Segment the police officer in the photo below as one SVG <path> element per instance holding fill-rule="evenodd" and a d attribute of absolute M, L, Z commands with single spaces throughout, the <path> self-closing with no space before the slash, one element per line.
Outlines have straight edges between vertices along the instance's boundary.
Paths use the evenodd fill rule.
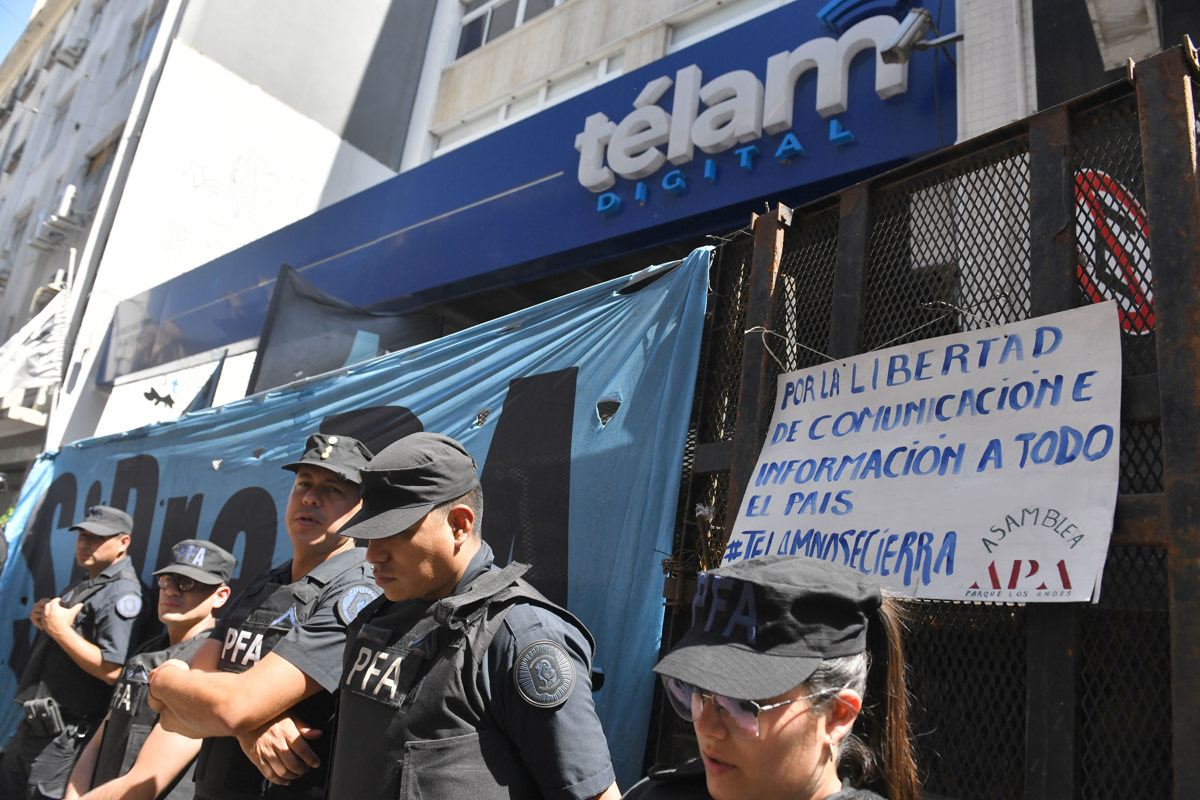
<path fill-rule="evenodd" d="M 76 562 L 89 576 L 68 589 L 61 598 L 39 599 L 31 610 L 30 621 L 38 630 L 14 700 L 23 705 L 24 715 L 5 750 L 0 773 L 0 798 L 61 798 L 76 757 L 103 716 L 116 679 L 140 630 L 144 589 L 126 552 L 131 541 L 132 519 L 120 509 L 99 505 L 89 508 L 85 519 L 69 527 L 76 532 Z"/>
<path fill-rule="evenodd" d="M 489 546 L 481 540 L 482 494 L 473 457 L 457 442 L 439 434 L 416 433 L 383 449 L 363 471 L 363 509 L 346 533 L 368 540 L 367 556 L 385 596 L 369 606 L 352 626 L 346 643 L 329 796 L 337 800 L 406 796 L 440 798 L 616 798 L 618 794 L 605 738 L 592 703 L 590 675 L 593 640 L 582 624 L 519 578 L 525 565 L 495 566 Z"/>
<path fill-rule="evenodd" d="M 184 540 L 174 546 L 172 561 L 154 573 L 159 586 L 158 615 L 167 632 L 145 643 L 126 663 L 114 690 L 107 717 L 80 757 L 72 773 L 65 800 L 73 800 L 86 791 L 86 800 L 152 800 L 156 798 L 191 800 L 195 792 L 191 767 L 200 748 L 200 741 L 154 728 L 158 715 L 147 704 L 148 674 L 168 658 L 191 659 L 215 623 L 214 613 L 225 604 L 231 594 L 227 582 L 237 562 L 231 554 L 209 541 Z M 155 737 L 147 739 L 153 728 Z M 144 748 L 146 757 L 138 758 Z"/>
<path fill-rule="evenodd" d="M 293 559 L 256 577 L 234 601 L 190 663 L 170 659 L 151 673 L 150 706 L 161 712 L 160 726 L 195 738 L 214 737 L 203 744 L 196 770 L 196 797 L 202 800 L 232 800 L 261 797 L 322 798 L 325 770 L 316 769 L 287 786 L 266 785 L 253 760 L 258 747 L 283 746 L 324 727 L 333 718 L 332 690 L 337 686 L 347 623 L 381 592 L 371 581 L 363 550 L 338 531 L 359 509 L 360 470 L 372 456 L 365 446 L 351 437 L 319 434 L 309 437 L 302 459 L 283 467 L 296 473 L 283 520 L 293 549 Z"/>

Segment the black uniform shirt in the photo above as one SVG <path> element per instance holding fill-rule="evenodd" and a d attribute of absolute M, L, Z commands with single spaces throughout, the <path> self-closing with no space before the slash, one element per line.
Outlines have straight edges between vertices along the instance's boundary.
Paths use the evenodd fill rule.
<path fill-rule="evenodd" d="M 143 603 L 143 588 L 128 557 L 123 557 L 102 570 L 96 577 L 79 582 L 64 592 L 61 603 L 68 608 L 77 605 L 81 596 L 85 598 L 72 626 L 84 639 L 98 646 L 104 661 L 123 665 L 140 629 Z M 44 696 L 54 697 L 69 718 L 90 714 L 103 714 L 112 688 L 83 670 L 43 631 L 38 631 L 33 650 L 21 679 L 16 698 L 18 702 Z"/>
<path fill-rule="evenodd" d="M 291 663 L 330 692 L 336 690 L 341 674 L 343 652 L 346 640 L 346 627 L 359 611 L 382 593 L 374 582 L 372 567 L 365 562 L 365 548 L 354 548 L 324 561 L 299 580 L 319 587 L 319 593 L 308 616 L 289 630 L 270 650 Z M 291 584 L 292 560 L 270 570 L 269 586 L 262 594 L 268 594 L 272 586 Z M 223 643 L 232 614 L 227 610 L 208 637 Z M 244 599 L 240 596 L 229 604 L 231 609 L 240 606 Z"/>
<path fill-rule="evenodd" d="M 373 568 L 365 560 L 365 548 L 356 548 L 325 561 L 305 576 L 324 585 L 312 611 L 305 621 L 293 628 L 272 650 L 318 683 L 328 692 L 336 691 L 341 677 L 343 652 L 346 645 L 347 626 L 363 608 L 382 594 L 373 577 Z"/>
<path fill-rule="evenodd" d="M 249 668 L 267 653 L 276 653 L 328 690 L 338 686 L 347 625 L 360 610 L 381 594 L 365 561 L 365 549 L 356 548 L 333 555 L 295 582 L 291 581 L 291 560 L 254 579 L 230 606 L 210 636 L 223 646 L 218 669 L 238 672 Z M 197 766 L 197 798 L 317 798 L 322 796 L 330 736 L 326 736 L 311 743 L 323 764 L 286 787 L 267 785 L 252 763 L 243 754 L 235 738 L 228 737 L 206 738 Z M 320 691 L 289 709 L 289 713 L 308 724 L 323 729 L 333 724 L 333 696 L 327 691 Z"/>
<path fill-rule="evenodd" d="M 603 792 L 615 779 L 605 736 L 594 707 L 591 683 L 592 648 L 589 640 L 581 631 L 547 608 L 529 604 L 517 604 L 510 610 L 488 649 L 477 679 L 481 695 L 490 698 L 489 712 L 520 750 L 523 761 L 548 797 L 588 798 Z M 576 684 L 567 699 L 551 712 L 529 702 L 518 687 L 516 677 L 518 657 L 530 645 L 545 639 L 563 645 L 575 668 Z M 478 576 L 493 568 L 493 553 L 484 542 L 455 591 L 462 591 Z"/>
<path fill-rule="evenodd" d="M 62 599 L 63 606 L 73 605 L 70 597 L 100 578 L 117 577 L 85 601 L 84 607 L 76 618 L 74 626 L 84 637 L 98 646 L 104 661 L 121 665 L 125 661 L 136 633 L 143 604 L 143 589 L 126 556 L 107 567 L 94 579 L 84 581 L 71 588 Z"/>
<path fill-rule="evenodd" d="M 520 760 L 545 797 L 573 800 L 595 796 L 605 790 L 615 778 L 603 730 L 593 707 L 591 680 L 592 647 L 588 635 L 549 608 L 521 601 L 510 608 L 488 647 L 474 676 L 475 685 L 493 726 L 505 734 L 520 754 Z M 574 687 L 564 701 L 546 707 L 530 702 L 518 686 L 519 658 L 530 645 L 551 642 L 569 657 L 575 677 Z M 428 604 L 413 600 L 406 604 L 384 603 L 373 619 L 386 618 L 388 626 L 396 630 L 409 629 L 424 613 Z M 453 594 L 465 593 L 476 579 L 495 567 L 491 548 L 483 542 Z M 429 724 L 438 729 L 437 721 L 452 718 L 463 712 L 460 698 L 440 697 L 445 714 L 431 714 Z M 437 739 L 435 730 L 424 730 L 424 734 Z M 356 646 L 353 638 L 347 644 L 349 650 Z M 426 687 L 424 691 L 437 691 L 436 687 Z"/>

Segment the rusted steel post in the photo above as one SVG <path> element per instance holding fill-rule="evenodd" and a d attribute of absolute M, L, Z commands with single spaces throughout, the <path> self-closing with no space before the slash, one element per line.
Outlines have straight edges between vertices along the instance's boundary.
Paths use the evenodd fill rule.
<path fill-rule="evenodd" d="M 741 498 L 754 467 L 762 441 L 762 436 L 772 411 L 767 405 L 773 395 L 772 384 L 775 371 L 768 362 L 770 358 L 762 333 L 747 333 L 744 338 L 737 417 L 735 425 L 724 535 L 726 543 L 736 520 Z M 792 212 L 790 208 L 780 205 L 766 214 L 753 216 L 752 224 L 754 243 L 745 326 L 747 330 L 762 328 L 773 331 L 774 292 L 783 251 L 784 231 L 791 222 Z"/>
<path fill-rule="evenodd" d="M 1024 797 L 1030 800 L 1051 800 L 1074 797 L 1077 789 L 1078 717 L 1079 628 L 1076 604 L 1031 604 L 1027 607 L 1026 766 Z M 1074 231 L 1074 187 L 1069 110 L 1060 106 L 1029 120 L 1031 313 L 1035 317 L 1073 308 L 1076 295 L 1076 247 Z"/>
<path fill-rule="evenodd" d="M 1194 77 L 1199 71 L 1191 44 L 1137 63 L 1135 72 L 1155 295 L 1155 324 L 1160 391 L 1164 496 L 1166 514 L 1171 646 L 1171 688 L 1173 796 L 1180 799 L 1193 796 L 1200 781 L 1200 759 L 1196 758 L 1196 744 L 1200 739 L 1200 690 L 1195 677 L 1200 674 L 1200 421 L 1200 291 L 1196 281 L 1200 260 L 1200 195 L 1197 184 Z"/>
<path fill-rule="evenodd" d="M 1076 281 L 1077 252 L 1074 231 L 1074 182 L 1069 114 L 1068 107 L 1061 106 L 1029 119 L 1030 163 L 1030 216 L 1031 316 L 1040 316 L 1073 308 L 1077 294 Z"/>
<path fill-rule="evenodd" d="M 850 188 L 840 194 L 837 259 L 831 309 L 830 356 L 841 358 L 859 354 L 862 348 L 862 335 L 866 293 L 866 274 L 870 243 L 870 196 L 868 185 L 864 183 Z"/>

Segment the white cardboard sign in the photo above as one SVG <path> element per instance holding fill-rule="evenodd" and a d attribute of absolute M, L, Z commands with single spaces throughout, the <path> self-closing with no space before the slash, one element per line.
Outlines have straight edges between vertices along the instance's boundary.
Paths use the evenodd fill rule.
<path fill-rule="evenodd" d="M 1118 484 L 1121 371 L 1120 330 L 1114 303 L 1107 303 L 874 352 L 779 376 L 773 419 L 724 554 L 724 564 L 771 553 L 790 553 L 855 567 L 898 594 L 918 598 L 1002 602 L 1056 602 L 1096 600 L 1111 532 Z"/>

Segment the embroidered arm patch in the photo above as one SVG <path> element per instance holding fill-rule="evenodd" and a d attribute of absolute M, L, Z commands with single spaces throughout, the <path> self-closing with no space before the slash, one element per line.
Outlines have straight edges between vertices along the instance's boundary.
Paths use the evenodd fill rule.
<path fill-rule="evenodd" d="M 514 677 L 517 689 L 525 700 L 535 706 L 545 708 L 557 707 L 567 700 L 575 685 L 575 667 L 565 649 L 558 643 L 543 639 L 528 646 L 518 655 Z"/>
<path fill-rule="evenodd" d="M 122 596 L 116 602 L 115 608 L 120 615 L 126 619 L 131 619 L 135 617 L 140 613 L 142 606 L 142 598 L 137 594 L 130 593 Z"/>
<path fill-rule="evenodd" d="M 337 613 L 343 624 L 348 625 L 352 622 L 362 609 L 379 597 L 382 592 L 378 587 L 361 584 L 348 588 L 336 604 Z"/>

